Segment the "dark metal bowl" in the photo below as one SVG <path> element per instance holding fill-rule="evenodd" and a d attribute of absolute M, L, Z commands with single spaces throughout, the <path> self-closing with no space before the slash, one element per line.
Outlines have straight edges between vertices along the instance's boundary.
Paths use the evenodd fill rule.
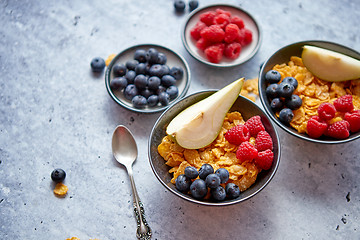
<path fill-rule="evenodd" d="M 266 130 L 272 138 L 274 149 L 274 159 L 272 167 L 269 170 L 260 172 L 256 181 L 250 188 L 240 194 L 239 198 L 219 202 L 215 202 L 211 200 L 197 200 L 189 195 L 179 192 L 171 182 L 172 176 L 169 172 L 170 166 L 165 165 L 165 161 L 159 154 L 157 150 L 158 146 L 166 135 L 166 128 L 170 121 L 184 109 L 216 92 L 212 90 L 195 93 L 186 97 L 170 107 L 164 112 L 162 114 L 156 122 L 151 132 L 148 144 L 148 152 L 150 164 L 155 175 L 162 185 L 177 196 L 194 203 L 213 206 L 223 206 L 238 203 L 246 200 L 257 194 L 259 192 L 269 183 L 274 176 L 279 165 L 280 157 L 280 143 L 277 131 L 265 113 L 253 102 L 241 96 L 237 99 L 230 110 L 231 111 L 239 111 L 245 120 L 246 120 L 255 115 L 260 115 Z"/>
<path fill-rule="evenodd" d="M 289 62 L 291 56 L 296 56 L 301 57 L 302 49 L 304 45 L 310 45 L 328 49 L 344 54 L 357 59 L 360 59 L 360 53 L 357 52 L 347 47 L 335 43 L 323 41 L 303 41 L 299 42 L 285 46 L 274 53 L 263 65 L 260 72 L 259 77 L 259 93 L 261 102 L 264 107 L 266 114 L 280 127 L 287 132 L 301 139 L 316 143 L 333 144 L 344 143 L 360 138 L 360 132 L 351 134 L 349 138 L 340 140 L 324 136 L 318 139 L 311 138 L 306 134 L 302 134 L 298 133 L 295 129 L 282 123 L 271 109 L 270 104 L 265 91 L 266 87 L 265 76 L 266 72 L 272 69 L 276 64 L 280 64 Z"/>

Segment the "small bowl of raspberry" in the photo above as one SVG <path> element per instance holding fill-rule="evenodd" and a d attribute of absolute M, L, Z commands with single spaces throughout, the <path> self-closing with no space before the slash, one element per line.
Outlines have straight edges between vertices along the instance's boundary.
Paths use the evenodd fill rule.
<path fill-rule="evenodd" d="M 262 66 L 259 76 L 259 96 L 266 113 L 277 125 L 290 134 L 297 137 L 310 142 L 328 144 L 334 144 L 345 143 L 360 138 L 360 78 L 340 81 L 322 79 L 307 67 L 309 63 L 304 60 L 304 49 L 308 46 L 319 48 L 321 52 L 330 50 L 332 54 L 339 54 L 360 61 L 360 54 L 354 50 L 342 45 L 336 43 L 325 41 L 312 40 L 297 42 L 283 47 L 275 52 Z M 319 69 L 323 69 L 323 66 L 315 65 Z M 332 60 L 323 61 L 327 63 Z"/>
<path fill-rule="evenodd" d="M 177 144 L 166 132 L 167 126 L 178 114 L 192 105 L 214 94 L 216 90 L 207 90 L 191 94 L 168 108 L 157 120 L 150 134 L 148 144 L 148 154 L 151 167 L 159 182 L 170 192 L 176 196 L 193 203 L 209 206 L 227 206 L 245 201 L 256 195 L 268 185 L 273 178 L 278 168 L 280 160 L 280 141 L 277 131 L 272 122 L 258 105 L 245 97 L 239 96 L 229 110 L 224 120 L 222 129 L 215 140 L 207 146 L 197 149 L 186 149 Z M 216 174 L 220 177 L 216 186 L 211 185 L 216 181 Z"/>
<path fill-rule="evenodd" d="M 182 42 L 189 54 L 202 63 L 215 67 L 233 67 L 241 64 L 247 61 L 253 57 L 259 49 L 261 42 L 260 28 L 257 22 L 249 13 L 237 6 L 226 4 L 216 4 L 199 8 L 191 13 L 186 21 L 182 30 Z"/>

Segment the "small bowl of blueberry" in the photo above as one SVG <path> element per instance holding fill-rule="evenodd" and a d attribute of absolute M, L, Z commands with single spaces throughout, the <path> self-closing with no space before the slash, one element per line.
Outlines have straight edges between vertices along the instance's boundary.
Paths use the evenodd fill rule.
<path fill-rule="evenodd" d="M 115 102 L 128 109 L 137 112 L 150 113 L 163 111 L 171 104 L 185 96 L 190 84 L 190 73 L 188 64 L 179 54 L 163 46 L 152 44 L 143 44 L 133 46 L 122 51 L 113 59 L 106 70 L 105 79 L 106 88 L 109 94 Z"/>
<path fill-rule="evenodd" d="M 335 83 L 330 81 L 325 81 L 318 78 L 308 70 L 303 62 L 302 57 L 304 46 L 314 46 L 329 50 L 360 59 L 360 54 L 353 50 L 344 46 L 331 42 L 314 40 L 312 41 L 304 41 L 298 42 L 285 46 L 278 50 L 265 61 L 261 68 L 259 75 L 259 95 L 266 114 L 281 128 L 288 133 L 299 138 L 310 142 L 328 144 L 335 144 L 348 142 L 360 138 L 360 130 L 355 131 L 348 126 L 346 122 L 352 122 L 348 118 L 359 115 L 357 108 L 351 108 L 353 113 L 347 113 L 335 110 L 334 103 L 340 100 L 341 96 L 336 96 L 333 92 Z M 334 114 L 327 119 L 321 117 L 326 105 L 331 105 Z M 344 92 L 351 92 L 351 83 L 347 82 L 339 85 L 339 89 Z M 343 97 L 350 96 L 354 93 L 351 93 Z M 335 130 L 342 128 L 340 131 Z M 334 94 L 332 98 L 330 94 Z"/>

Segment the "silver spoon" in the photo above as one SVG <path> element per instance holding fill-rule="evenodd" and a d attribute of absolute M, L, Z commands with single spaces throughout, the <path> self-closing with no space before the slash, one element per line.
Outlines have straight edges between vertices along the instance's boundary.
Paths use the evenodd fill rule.
<path fill-rule="evenodd" d="M 137 192 L 133 176 L 133 172 L 132 167 L 133 163 L 136 159 L 138 154 L 137 147 L 135 140 L 131 132 L 125 126 L 119 125 L 114 131 L 112 139 L 112 148 L 113 154 L 116 160 L 121 164 L 125 166 L 130 179 L 131 186 L 133 194 L 133 203 L 134 211 L 137 222 L 137 230 L 136 234 L 138 239 L 144 240 L 146 239 L 150 239 L 152 234 L 151 230 L 146 221 L 144 209 Z"/>

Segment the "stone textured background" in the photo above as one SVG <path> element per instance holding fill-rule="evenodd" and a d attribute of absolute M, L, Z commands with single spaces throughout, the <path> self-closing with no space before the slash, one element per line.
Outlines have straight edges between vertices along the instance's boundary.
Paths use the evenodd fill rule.
<path fill-rule="evenodd" d="M 104 75 L 96 76 L 90 71 L 90 60 L 97 56 L 105 58 L 135 44 L 146 43 L 160 44 L 175 50 L 188 61 L 192 75 L 192 81 L 188 94 L 199 90 L 221 88 L 239 77 L 256 78 L 261 64 L 277 49 L 294 42 L 305 40 L 323 40 L 332 41 L 360 51 L 359 23 L 360 5 L 358 0 L 337 1 L 333 0 L 222 1 L 240 6 L 253 15 L 262 27 L 263 41 L 259 51 L 251 60 L 240 66 L 228 69 L 211 69 L 191 57 L 182 45 L 180 32 L 188 13 L 181 15 L 175 14 L 171 0 L 70 1 L 0 0 L 0 229 L 0 239 L 65 239 L 74 235 L 83 239 L 135 239 L 136 224 L 133 216 L 131 190 L 125 169 L 114 161 L 111 151 L 111 134 L 118 124 L 126 125 L 134 134 L 139 146 L 139 157 L 134 166 L 134 175 L 139 194 L 144 204 L 148 222 L 153 230 L 153 239 L 358 239 L 360 235 L 359 175 L 360 169 L 359 140 L 342 145 L 328 145 L 312 144 L 288 135 L 278 128 L 282 145 L 281 163 L 276 176 L 264 190 L 248 201 L 228 207 L 204 207 L 187 202 L 166 191 L 152 173 L 147 156 L 147 143 L 151 128 L 160 114 L 140 114 L 129 111 L 116 104 L 107 93 L 104 82 Z M 70 188 L 66 198 L 55 198 L 50 174 L 53 169 L 61 167 L 67 172 L 66 185 Z M 200 1 L 200 6 L 217 2 L 212 0 Z"/>

